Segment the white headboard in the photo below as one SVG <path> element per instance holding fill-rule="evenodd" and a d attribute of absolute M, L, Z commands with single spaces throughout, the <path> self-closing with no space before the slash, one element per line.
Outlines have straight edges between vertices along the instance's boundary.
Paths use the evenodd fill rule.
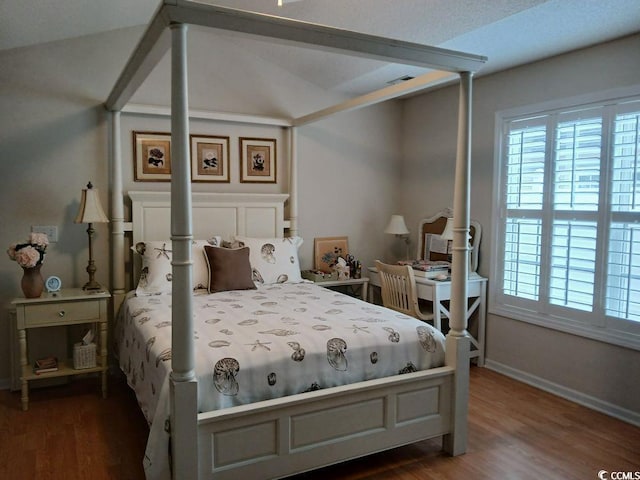
<path fill-rule="evenodd" d="M 195 193 L 192 193 L 193 239 L 207 239 L 215 235 L 221 236 L 223 240 L 229 240 L 236 235 L 256 237 L 283 237 L 285 228 L 289 228 L 288 222 L 284 220 L 284 204 L 289 194 Z M 171 226 L 170 192 L 150 192 L 130 191 L 128 194 L 132 202 L 132 218 L 133 244 L 145 240 L 167 240 L 171 238 L 170 224 Z"/>

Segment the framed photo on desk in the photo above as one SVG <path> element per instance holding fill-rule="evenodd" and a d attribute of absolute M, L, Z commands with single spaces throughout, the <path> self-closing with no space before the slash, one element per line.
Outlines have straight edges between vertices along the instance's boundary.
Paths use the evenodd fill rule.
<path fill-rule="evenodd" d="M 424 233 L 424 248 L 421 257 L 426 260 L 436 260 L 432 258 L 432 254 L 437 255 L 443 255 L 448 256 L 452 254 L 451 242 L 443 239 L 440 234 L 428 233 Z"/>

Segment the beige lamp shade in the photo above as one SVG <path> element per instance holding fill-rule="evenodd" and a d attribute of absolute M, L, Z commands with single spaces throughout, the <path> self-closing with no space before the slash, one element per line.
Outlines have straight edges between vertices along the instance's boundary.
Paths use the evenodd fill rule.
<path fill-rule="evenodd" d="M 447 218 L 447 221 L 444 229 L 441 235 L 442 240 L 452 241 L 453 239 L 453 218 Z"/>
<path fill-rule="evenodd" d="M 80 204 L 80 208 L 74 223 L 108 223 L 108 219 L 104 212 L 99 199 L 98 190 L 93 188 L 93 185 L 89 182 L 86 189 L 82 189 L 82 196 Z"/>
<path fill-rule="evenodd" d="M 410 233 L 407 227 L 403 215 L 392 215 L 390 220 L 387 226 L 383 232 L 387 234 L 402 235 L 407 235 Z"/>

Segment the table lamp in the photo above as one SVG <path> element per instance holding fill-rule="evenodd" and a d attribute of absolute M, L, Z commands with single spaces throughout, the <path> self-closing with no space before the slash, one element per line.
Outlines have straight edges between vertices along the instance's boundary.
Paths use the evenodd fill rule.
<path fill-rule="evenodd" d="M 403 216 L 401 215 L 393 214 L 387 226 L 383 232 L 387 234 L 392 234 L 399 238 L 404 238 L 406 245 L 406 259 L 408 259 L 409 241 L 409 234 L 410 232 L 407 227 Z"/>
<path fill-rule="evenodd" d="M 441 234 L 441 239 L 447 241 L 447 252 L 448 260 L 451 264 L 452 258 L 450 243 L 454 240 L 453 233 L 453 218 L 449 217 L 446 222 L 445 228 Z"/>
<path fill-rule="evenodd" d="M 93 258 L 92 245 L 92 238 L 95 231 L 92 225 L 94 223 L 108 223 L 108 219 L 101 205 L 97 189 L 94 189 L 92 183 L 89 182 L 86 189 L 82 189 L 82 194 L 79 211 L 74 223 L 87 223 L 88 227 L 87 231 L 89 242 L 89 261 L 86 270 L 89 275 L 89 281 L 83 287 L 84 290 L 102 290 L 102 286 L 94 279 L 96 268 Z"/>
<path fill-rule="evenodd" d="M 451 264 L 452 260 L 452 254 L 450 253 L 449 242 L 453 242 L 453 229 L 454 231 L 453 222 L 453 218 L 449 217 L 445 226 L 445 228 L 441 235 L 442 239 L 447 241 L 447 250 L 448 260 Z M 469 257 L 469 273 L 473 270 L 472 266 L 473 262 L 472 263 L 471 253 L 473 249 L 472 245 L 468 245 Z M 468 235 L 468 240 L 472 239 Z"/>

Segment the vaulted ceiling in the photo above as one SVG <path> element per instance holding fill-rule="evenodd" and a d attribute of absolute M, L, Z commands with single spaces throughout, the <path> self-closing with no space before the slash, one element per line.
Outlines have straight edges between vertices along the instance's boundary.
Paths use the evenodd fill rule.
<path fill-rule="evenodd" d="M 285 17 L 487 56 L 489 60 L 477 75 L 482 75 L 616 38 L 640 31 L 640 4 L 637 0 L 449 0 L 284 0 L 282 8 L 277 6 L 277 0 L 202 0 L 209 3 Z M 12 49 L 146 24 L 154 14 L 160 0 L 60 0 L 45 2 L 38 0 L 3 0 L 0 4 L 0 50 Z M 309 54 L 303 50 L 291 52 L 265 42 L 241 38 L 233 40 L 245 43 L 263 58 L 327 90 L 349 95 L 365 93 L 382 87 L 395 79 L 425 73 L 423 69 L 334 55 L 318 60 L 319 53 Z"/>

